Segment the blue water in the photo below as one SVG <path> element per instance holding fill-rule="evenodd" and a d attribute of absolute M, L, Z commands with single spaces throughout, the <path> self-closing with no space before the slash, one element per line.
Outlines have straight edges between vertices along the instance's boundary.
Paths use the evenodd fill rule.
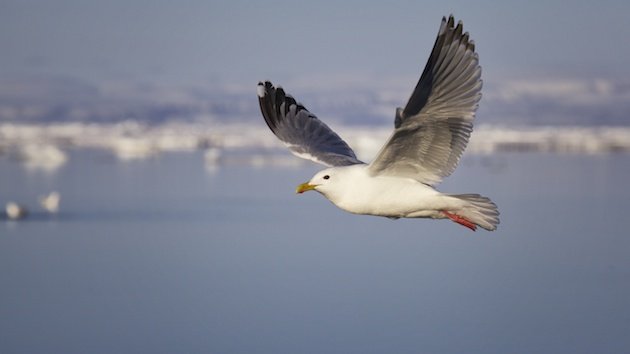
<path fill-rule="evenodd" d="M 202 154 L 169 154 L 145 161 L 120 162 L 100 152 L 73 152 L 69 162 L 55 173 L 29 171 L 5 157 L 0 159 L 0 205 L 12 199 L 32 206 L 31 218 L 18 222 L 0 219 L 0 353 L 624 353 L 630 348 L 630 237 L 628 231 L 630 155 L 587 156 L 519 154 L 488 157 L 466 156 L 457 171 L 439 189 L 450 192 L 477 192 L 490 196 L 501 207 L 501 223 L 497 232 L 472 232 L 447 220 L 394 220 L 343 213 L 315 192 L 297 196 L 292 190 L 317 170 L 315 164 L 296 168 L 261 168 L 230 166 L 209 173 L 204 167 Z M 49 217 L 36 207 L 37 196 L 57 189 L 62 195 L 61 213 Z"/>

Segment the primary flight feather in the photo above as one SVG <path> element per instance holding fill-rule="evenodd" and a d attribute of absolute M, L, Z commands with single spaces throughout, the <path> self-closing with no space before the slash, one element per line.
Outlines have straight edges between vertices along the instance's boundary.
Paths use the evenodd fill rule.
<path fill-rule="evenodd" d="M 467 144 L 473 128 L 473 122 L 481 95 L 481 70 L 474 44 L 460 22 L 455 25 L 454 17 L 443 19 L 431 54 L 418 82 L 405 107 L 396 109 L 394 130 L 390 138 L 370 164 L 361 162 L 345 141 L 280 87 L 276 88 L 268 81 L 259 83 L 257 91 L 262 114 L 269 128 L 295 155 L 331 167 L 317 173 L 311 180 L 298 186 L 297 193 L 314 190 L 322 194 L 338 207 L 352 213 L 392 217 L 449 219 L 473 230 L 479 226 L 490 231 L 495 230 L 499 222 L 497 206 L 489 199 L 477 194 L 442 194 L 432 187 L 454 171 Z"/>

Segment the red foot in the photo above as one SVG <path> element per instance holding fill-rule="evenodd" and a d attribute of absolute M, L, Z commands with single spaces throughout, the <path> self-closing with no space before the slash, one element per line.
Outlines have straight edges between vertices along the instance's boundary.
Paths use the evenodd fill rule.
<path fill-rule="evenodd" d="M 476 231 L 477 225 L 467 219 L 464 218 L 458 215 L 442 210 L 442 213 L 446 216 L 451 220 L 472 230 L 472 231 Z"/>

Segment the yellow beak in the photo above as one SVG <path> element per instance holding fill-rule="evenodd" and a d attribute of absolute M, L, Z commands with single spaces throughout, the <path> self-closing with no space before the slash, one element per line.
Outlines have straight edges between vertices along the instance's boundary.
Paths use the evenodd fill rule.
<path fill-rule="evenodd" d="M 307 182 L 299 185 L 296 189 L 296 193 L 300 194 L 305 192 L 307 191 L 314 190 L 316 186 L 317 185 L 312 185 Z"/>

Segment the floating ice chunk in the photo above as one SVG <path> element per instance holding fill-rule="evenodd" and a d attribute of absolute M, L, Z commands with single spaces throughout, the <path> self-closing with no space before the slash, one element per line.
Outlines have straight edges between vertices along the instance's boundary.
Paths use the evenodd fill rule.
<path fill-rule="evenodd" d="M 5 210 L 8 218 L 12 220 L 17 220 L 25 217 L 28 213 L 27 209 L 25 207 L 21 206 L 14 202 L 8 202 L 6 205 Z"/>
<path fill-rule="evenodd" d="M 67 162 L 67 157 L 65 153 L 54 145 L 32 143 L 20 147 L 18 154 L 18 158 L 29 168 L 41 169 L 49 171 L 55 170 Z"/>
<path fill-rule="evenodd" d="M 155 137 L 154 140 L 157 148 L 162 151 L 181 151 L 188 152 L 196 150 L 199 145 L 199 139 L 194 136 L 186 134 L 178 134 L 173 132 L 173 133 L 162 134 Z"/>
<path fill-rule="evenodd" d="M 211 147 L 206 150 L 204 154 L 204 158 L 206 165 L 217 165 L 220 163 L 221 157 L 221 151 L 217 148 Z"/>
<path fill-rule="evenodd" d="M 57 213 L 59 209 L 60 199 L 60 195 L 58 192 L 54 191 L 49 194 L 45 196 L 40 197 L 40 205 L 47 211 L 51 213 Z"/>
<path fill-rule="evenodd" d="M 158 152 L 154 145 L 149 139 L 140 138 L 119 137 L 112 144 L 113 151 L 119 159 L 124 160 L 143 159 L 154 155 Z"/>

